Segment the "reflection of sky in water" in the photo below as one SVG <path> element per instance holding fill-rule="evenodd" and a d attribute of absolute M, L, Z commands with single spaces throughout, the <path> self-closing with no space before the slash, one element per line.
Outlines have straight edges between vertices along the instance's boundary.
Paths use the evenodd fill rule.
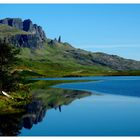
<path fill-rule="evenodd" d="M 37 125 L 34 126 L 31 130 L 23 129 L 21 135 L 129 135 L 140 135 L 140 98 L 135 97 L 136 95 L 139 96 L 140 89 L 139 84 L 140 77 L 132 77 L 132 81 L 115 81 L 115 84 L 113 83 L 114 81 L 106 81 L 106 83 L 111 84 L 110 88 L 102 84 L 102 88 L 99 88 L 101 86 L 97 85 L 103 82 L 91 84 L 93 82 L 85 83 L 77 83 L 61 84 L 55 87 L 81 89 L 93 90 L 97 86 L 100 90 L 100 91 L 106 90 L 105 87 L 109 90 L 110 94 L 95 95 L 83 98 L 79 100 L 76 100 L 67 106 L 62 106 L 62 111 L 60 112 L 57 110 L 52 109 L 48 111 L 43 121 Z M 122 93 L 120 95 L 113 95 L 113 93 L 116 89 L 116 94 Z M 127 91 L 129 93 L 123 93 L 123 91 Z M 131 94 L 135 96 L 127 96 Z M 122 95 L 128 95 L 126 96 L 120 96 Z M 118 87 L 115 89 L 116 86 Z M 112 92 L 110 91 L 115 90 Z M 133 79 L 138 79 L 136 80 Z"/>
<path fill-rule="evenodd" d="M 127 80 L 127 77 L 122 78 L 121 76 L 120 81 L 117 76 L 115 80 L 115 78 L 116 77 L 107 79 L 104 78 L 107 78 L 108 77 L 103 78 L 105 79 L 106 80 L 103 80 L 96 82 L 77 83 L 62 84 L 55 86 L 54 87 L 70 89 L 74 89 L 85 90 L 97 92 L 108 93 L 112 94 L 121 95 L 133 96 L 140 97 L 140 77 L 132 78 L 134 77 L 130 78 L 133 80 Z"/>
<path fill-rule="evenodd" d="M 91 76 L 89 77 L 75 77 L 77 78 L 73 77 L 61 78 L 34 78 L 34 80 L 140 80 L 140 76 L 92 76 L 94 77 Z"/>
<path fill-rule="evenodd" d="M 110 95 L 105 95 L 107 96 L 92 96 L 81 99 L 73 102 L 71 105 L 67 106 L 62 106 L 62 112 L 57 111 L 53 109 L 48 111 L 44 120 L 39 124 L 34 127 L 33 127 L 31 131 L 23 129 L 22 134 L 23 135 L 140 135 L 140 119 L 139 121 L 140 115 L 139 111 L 140 105 L 140 99 L 127 97 L 123 97 Z M 98 99 L 100 98 L 101 100 Z"/>

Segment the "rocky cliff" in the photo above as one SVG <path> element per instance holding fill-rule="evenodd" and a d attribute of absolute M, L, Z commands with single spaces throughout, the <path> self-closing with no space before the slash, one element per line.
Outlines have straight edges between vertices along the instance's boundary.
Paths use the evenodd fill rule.
<path fill-rule="evenodd" d="M 12 34 L 7 34 L 6 36 L 2 38 L 3 41 L 7 43 L 10 43 L 18 47 L 24 47 L 35 48 L 42 47 L 46 39 L 46 36 L 41 26 L 36 25 L 38 24 L 33 24 L 31 20 L 29 19 L 22 21 L 22 19 L 18 18 L 7 18 L 0 20 L 0 24 L 2 25 L 6 25 L 12 27 L 14 29 L 18 29 L 25 32 L 24 33 L 23 35 L 21 32 L 21 35 L 18 31 L 18 33 L 13 35 L 14 34 L 10 35 Z"/>

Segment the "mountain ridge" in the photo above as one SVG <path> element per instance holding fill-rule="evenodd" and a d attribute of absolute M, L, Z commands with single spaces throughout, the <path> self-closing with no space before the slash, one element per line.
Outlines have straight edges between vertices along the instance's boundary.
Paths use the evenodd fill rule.
<path fill-rule="evenodd" d="M 74 48 L 73 46 L 68 43 L 64 42 L 61 40 L 61 36 L 59 36 L 58 40 L 56 39 L 50 39 L 46 37 L 45 33 L 42 28 L 42 27 L 32 23 L 33 22 L 29 19 L 22 21 L 21 19 L 17 18 L 11 19 L 13 18 L 6 18 L 2 20 L 0 20 L 0 39 L 7 43 L 12 44 L 15 46 L 20 47 L 22 50 L 20 57 L 25 61 L 23 62 L 24 66 L 20 63 L 18 69 L 24 68 L 29 70 L 29 69 L 40 74 L 44 74 L 45 72 L 50 73 L 50 75 L 55 72 L 57 74 L 54 76 L 57 76 L 59 71 L 60 76 L 73 75 L 110 75 L 113 73 L 127 71 L 140 71 L 140 61 L 139 61 L 128 59 L 123 58 L 116 55 L 110 55 L 105 53 L 97 52 L 92 52 Z M 40 68 L 37 69 L 35 65 L 33 63 L 43 68 L 43 70 Z M 4 29 L 1 27 L 5 26 L 5 28 Z M 57 70 L 54 70 L 56 66 Z"/>

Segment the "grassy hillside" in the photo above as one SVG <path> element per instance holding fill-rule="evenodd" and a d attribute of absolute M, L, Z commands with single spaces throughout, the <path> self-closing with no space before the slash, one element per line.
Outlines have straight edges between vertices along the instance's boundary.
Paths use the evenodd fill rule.
<path fill-rule="evenodd" d="M 21 50 L 21 54 L 19 57 L 23 60 L 17 65 L 16 66 L 16 70 L 20 71 L 20 75 L 21 74 L 24 76 L 30 75 L 37 76 L 53 77 L 72 76 L 79 76 L 98 75 L 104 75 L 109 74 L 113 72 L 115 72 L 116 71 L 106 66 L 103 66 L 99 64 L 91 65 L 79 63 L 76 58 L 72 57 L 68 51 L 74 50 L 76 49 L 72 47 L 66 43 L 62 44 L 63 43 L 58 43 L 54 46 L 50 45 L 49 46 L 47 42 L 44 47 L 45 48 L 43 48 L 32 50 L 28 48 L 22 48 Z"/>
<path fill-rule="evenodd" d="M 21 61 L 17 64 L 12 72 L 17 72 L 24 77 L 60 77 L 81 76 L 102 75 L 140 75 L 140 62 L 132 60 L 122 58 L 118 56 L 105 54 L 106 53 L 94 53 L 87 51 L 79 49 L 73 48 L 70 44 L 66 43 L 60 43 L 56 40 L 46 39 L 47 41 L 45 42 L 43 47 L 35 47 L 31 48 L 25 47 L 21 47 L 21 54 L 17 57 L 21 58 Z M 22 35 L 28 35 L 33 33 L 28 32 L 9 26 L 2 24 L 0 24 L 0 39 L 4 39 L 6 37 L 7 41 L 9 36 Z M 29 45 L 29 41 L 34 47 L 34 42 L 36 38 L 29 40 L 26 38 Z M 16 39 L 11 42 L 13 43 L 18 43 L 16 38 L 13 39 Z M 26 42 L 26 40 L 23 41 Z"/>
<path fill-rule="evenodd" d="M 72 46 L 67 43 L 58 43 L 58 42 L 54 45 L 50 45 L 47 41 L 43 48 L 33 49 L 25 48 L 21 48 L 21 53 L 19 56 L 22 60 L 22 62 L 21 60 L 17 66 L 16 64 L 16 70 L 20 72 L 20 74 L 24 77 L 28 76 L 39 77 L 62 77 L 81 76 L 102 75 L 140 75 L 140 71 L 138 70 L 118 70 L 114 69 L 111 67 L 114 63 L 112 65 L 107 61 L 109 63 L 108 65 L 101 64 L 96 62 L 96 61 L 101 59 L 104 62 L 107 56 L 107 60 L 110 58 L 115 62 L 116 60 L 115 67 L 118 64 L 125 66 L 125 64 L 122 64 L 127 62 L 131 63 L 131 61 L 126 60 L 128 59 L 121 60 L 121 62 L 119 62 L 120 58 L 109 55 L 105 56 L 100 53 L 93 53 L 86 51 L 78 49 L 73 48 Z M 95 61 L 91 60 L 94 58 Z M 99 55 L 99 57 L 95 56 Z"/>

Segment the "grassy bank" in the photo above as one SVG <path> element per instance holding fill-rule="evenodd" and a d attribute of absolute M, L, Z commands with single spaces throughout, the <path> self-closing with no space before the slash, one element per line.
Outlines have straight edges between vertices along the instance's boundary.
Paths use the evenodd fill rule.
<path fill-rule="evenodd" d="M 29 103 L 31 98 L 32 98 L 31 95 L 26 93 L 22 91 L 17 91 L 13 92 L 9 92 L 8 94 L 9 94 L 15 99 L 7 98 L 6 96 L 2 95 L 0 95 L 0 114 L 9 114 L 16 113 L 20 113 L 25 111 L 23 107 L 25 105 Z"/>

